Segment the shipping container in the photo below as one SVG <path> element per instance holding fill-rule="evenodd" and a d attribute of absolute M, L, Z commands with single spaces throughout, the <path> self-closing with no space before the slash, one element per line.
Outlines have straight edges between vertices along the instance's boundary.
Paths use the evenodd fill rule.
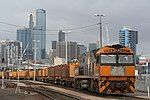
<path fill-rule="evenodd" d="M 57 73 L 58 71 L 58 76 L 61 77 L 62 77 L 62 66 L 64 65 L 60 65 L 58 68 Z"/>
<path fill-rule="evenodd" d="M 46 77 L 46 68 L 43 68 L 42 71 L 42 77 Z"/>
<path fill-rule="evenodd" d="M 30 78 L 33 78 L 34 76 L 34 70 L 30 70 L 29 75 Z M 36 73 L 35 74 L 36 76 Z"/>
<path fill-rule="evenodd" d="M 9 77 L 9 71 L 5 71 L 4 73 L 4 77 L 8 79 Z"/>
<path fill-rule="evenodd" d="M 0 72 L 0 78 L 2 78 L 2 72 Z"/>
<path fill-rule="evenodd" d="M 37 69 L 36 72 L 37 70 L 37 75 L 38 77 L 42 77 L 42 69 Z"/>
<path fill-rule="evenodd" d="M 13 75 L 11 71 L 10 70 L 9 74 L 10 79 Z"/>
<path fill-rule="evenodd" d="M 71 62 L 73 63 L 69 63 L 69 77 L 75 77 L 75 75 L 79 75 L 79 62 Z"/>
<path fill-rule="evenodd" d="M 48 70 L 48 76 L 50 77 L 54 77 L 55 75 L 55 67 L 49 67 Z"/>
<path fill-rule="evenodd" d="M 67 65 L 62 65 L 60 70 L 62 75 L 60 76 L 63 77 L 68 78 L 69 76 L 69 66 Z"/>
<path fill-rule="evenodd" d="M 48 67 L 46 68 L 45 69 L 45 74 L 47 78 L 48 75 L 48 71 L 49 67 Z"/>
<path fill-rule="evenodd" d="M 20 78 L 25 78 L 29 76 L 27 75 L 28 71 L 27 70 L 21 70 L 21 71 L 19 71 L 19 76 Z M 17 73 L 18 74 L 18 73 Z M 18 76 L 18 75 L 17 76 Z"/>
<path fill-rule="evenodd" d="M 59 65 L 55 67 L 55 77 L 62 77 L 62 65 Z"/>
<path fill-rule="evenodd" d="M 17 71 L 13 71 L 12 73 L 12 77 L 15 78 L 19 77 L 18 76 L 18 75 Z"/>

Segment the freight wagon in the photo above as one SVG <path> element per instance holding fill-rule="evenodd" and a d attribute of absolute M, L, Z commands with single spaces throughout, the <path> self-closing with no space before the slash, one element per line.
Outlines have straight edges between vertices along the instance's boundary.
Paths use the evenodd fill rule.
<path fill-rule="evenodd" d="M 36 70 L 35 74 L 36 80 L 41 81 L 68 86 L 71 86 L 78 89 L 84 89 L 100 93 L 111 94 L 115 94 L 134 93 L 135 89 L 135 67 L 134 56 L 133 51 L 129 48 L 124 46 L 118 45 L 113 45 L 111 46 L 106 46 L 99 49 L 88 52 L 86 54 L 82 55 L 79 61 L 72 61 L 67 64 L 60 65 L 56 66 L 50 66 Z M 19 72 L 19 77 L 23 79 L 33 79 L 34 77 L 34 70 L 22 70 L 20 71 Z M 13 71 L 11 72 L 5 72 L 5 77 L 8 77 L 12 79 L 17 79 L 18 73 L 17 75 L 17 71 Z M 1 78 L 1 73 L 0 76 Z"/>

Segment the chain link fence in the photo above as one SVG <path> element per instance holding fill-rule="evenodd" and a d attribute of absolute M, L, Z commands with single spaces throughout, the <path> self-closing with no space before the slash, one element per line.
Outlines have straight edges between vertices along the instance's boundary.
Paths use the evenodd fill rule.
<path fill-rule="evenodd" d="M 147 87 L 150 87 L 150 75 L 146 74 L 138 76 L 136 76 L 136 78 L 135 87 L 137 91 L 146 92 L 148 91 Z"/>

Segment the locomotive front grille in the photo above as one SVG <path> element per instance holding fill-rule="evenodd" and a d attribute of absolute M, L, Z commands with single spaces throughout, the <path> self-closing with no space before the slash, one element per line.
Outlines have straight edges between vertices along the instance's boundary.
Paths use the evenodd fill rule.
<path fill-rule="evenodd" d="M 112 66 L 111 73 L 111 75 L 116 76 L 124 76 L 125 75 L 124 71 L 124 67 L 122 66 Z"/>

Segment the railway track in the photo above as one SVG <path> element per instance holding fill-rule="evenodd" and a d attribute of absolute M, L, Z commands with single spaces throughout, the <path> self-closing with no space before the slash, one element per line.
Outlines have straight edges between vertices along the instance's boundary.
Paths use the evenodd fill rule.
<path fill-rule="evenodd" d="M 36 88 L 33 88 L 34 91 L 50 99 L 51 100 L 57 100 L 48 94 L 50 93 L 47 93 L 47 91 Z"/>
<path fill-rule="evenodd" d="M 128 100 L 149 100 L 149 99 L 137 97 L 133 95 L 120 95 L 112 94 L 114 95 L 103 94 L 99 94 L 88 91 L 78 90 L 71 87 L 67 87 L 59 85 L 50 84 L 46 83 L 45 85 L 41 84 L 40 85 L 43 85 L 39 87 L 45 88 L 48 92 L 49 91 L 53 91 L 51 90 L 47 90 L 48 89 L 43 86 L 52 86 L 63 88 L 64 88 L 74 91 L 87 94 L 88 95 L 99 97 L 102 97 L 108 99 L 106 98 L 111 99 L 115 99 L 113 98 L 117 99 L 121 100 L 119 99 Z M 30 84 L 39 85 L 39 84 L 40 83 L 34 83 L 30 82 Z M 77 98 L 74 100 L 78 100 L 82 98 Z"/>
<path fill-rule="evenodd" d="M 49 100 L 82 100 L 80 99 L 84 100 L 82 98 L 72 95 L 61 93 L 63 92 L 60 92 L 50 89 L 43 87 L 46 86 L 50 86 L 50 84 L 42 83 L 43 84 L 29 82 L 25 81 L 24 81 L 20 83 L 24 83 L 28 86 L 24 87 L 26 86 L 20 86 L 20 90 L 21 89 L 25 91 L 30 94 L 30 93 L 34 93 L 34 92 L 44 96 L 45 97 Z M 5 80 L 5 84 L 7 88 L 16 88 L 17 85 L 14 83 L 12 82 L 14 81 L 10 82 L 12 81 L 8 81 L 6 82 Z"/>
<path fill-rule="evenodd" d="M 51 100 L 81 100 L 81 98 L 80 97 L 77 97 L 72 95 L 68 95 L 68 94 L 63 94 L 64 93 L 56 92 L 55 90 L 49 89 L 44 87 L 44 86 L 38 86 L 38 87 L 34 87 L 33 89 L 34 89 L 35 92 L 39 93 L 49 98 L 49 99 L 51 99 Z M 83 99 L 82 100 L 83 100 Z"/>
<path fill-rule="evenodd" d="M 126 100 L 150 100 L 150 99 L 142 98 L 131 95 L 113 95 L 99 94 L 88 91 L 79 90 L 69 87 L 62 86 L 58 85 L 55 85 L 47 83 L 37 83 L 26 81 L 22 81 L 22 83 L 24 83 L 28 86 L 26 87 L 22 87 L 20 88 L 28 91 L 33 91 L 38 93 L 46 97 L 51 100 L 67 100 L 65 99 L 70 100 L 81 100 L 81 99 L 83 100 L 83 98 L 74 96 L 72 95 L 64 94 L 55 90 L 49 89 L 45 87 L 47 86 L 51 86 L 63 88 L 78 92 L 87 94 L 88 95 L 99 97 L 101 97 L 105 99 L 117 99 L 121 100 L 119 99 L 123 100 L 121 99 Z M 11 83 L 9 82 L 7 85 L 12 88 L 17 86 L 13 84 L 9 85 L 8 85 L 9 84 Z"/>

